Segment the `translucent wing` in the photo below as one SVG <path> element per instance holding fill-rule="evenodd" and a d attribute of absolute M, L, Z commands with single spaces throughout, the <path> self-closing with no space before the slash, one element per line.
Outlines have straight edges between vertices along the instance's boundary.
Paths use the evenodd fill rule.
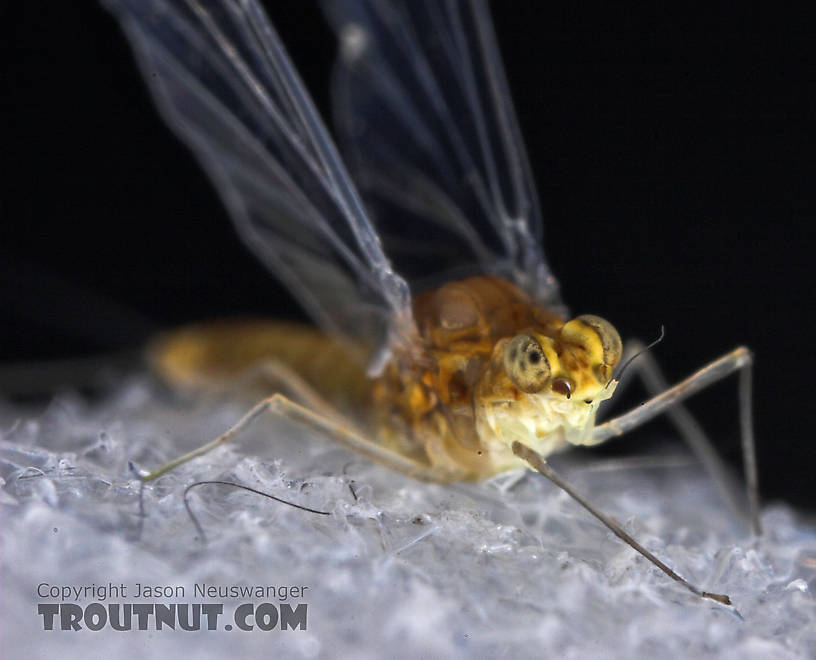
<path fill-rule="evenodd" d="M 512 279 L 536 299 L 551 306 L 560 306 L 558 286 L 541 252 L 541 220 L 536 194 L 506 83 L 487 6 L 483 0 L 324 0 L 326 12 L 341 40 L 341 51 L 333 87 L 337 123 L 350 169 L 376 222 L 388 254 L 401 274 L 418 278 L 439 269 L 439 263 L 459 274 L 492 272 Z"/>
<path fill-rule="evenodd" d="M 403 334 L 412 325 L 409 290 L 404 280 L 393 272 L 345 169 L 276 32 L 255 0 L 105 0 L 108 7 L 117 15 L 136 52 L 143 71 L 166 120 L 194 152 L 215 183 L 243 239 L 262 261 L 296 293 L 298 299 L 322 327 L 358 346 L 361 339 L 373 348 L 395 320 Z"/>

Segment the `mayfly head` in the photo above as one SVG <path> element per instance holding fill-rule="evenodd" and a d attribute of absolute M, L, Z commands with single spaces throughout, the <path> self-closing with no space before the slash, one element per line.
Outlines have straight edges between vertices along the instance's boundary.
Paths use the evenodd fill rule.
<path fill-rule="evenodd" d="M 495 346 L 490 366 L 479 389 L 481 406 L 479 412 L 483 435 L 489 435 L 492 442 L 504 446 L 517 441 L 546 455 L 568 444 L 592 444 L 592 433 L 599 404 L 612 396 L 616 383 L 611 376 L 622 355 L 622 344 L 619 334 L 608 321 L 593 315 L 583 315 L 566 322 L 549 335 L 531 329 L 500 341 Z"/>
<path fill-rule="evenodd" d="M 519 391 L 529 394 L 544 394 L 552 392 L 567 399 L 573 398 L 591 400 L 611 382 L 614 369 L 619 362 L 622 352 L 622 344 L 618 331 L 607 321 L 595 315 L 583 315 L 567 322 L 554 337 L 545 336 L 535 332 L 521 333 L 509 340 L 503 347 L 503 363 L 506 374 Z"/>

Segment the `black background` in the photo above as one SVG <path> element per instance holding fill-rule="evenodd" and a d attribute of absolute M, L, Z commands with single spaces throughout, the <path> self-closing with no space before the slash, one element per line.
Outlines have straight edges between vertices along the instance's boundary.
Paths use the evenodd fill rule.
<path fill-rule="evenodd" d="M 811 46 L 815 25 L 809 16 L 754 13 L 734 7 L 697 14 L 674 10 L 552 9 L 534 2 L 505 2 L 493 9 L 496 29 L 545 214 L 545 249 L 573 311 L 599 313 L 614 322 L 624 336 L 654 337 L 663 323 L 667 337 L 655 352 L 673 381 L 742 342 L 756 352 L 755 405 L 763 495 L 813 506 L 815 340 L 811 329 L 814 196 L 812 168 L 816 67 Z M 298 315 L 296 304 L 238 242 L 215 194 L 189 154 L 160 122 L 113 19 L 93 3 L 25 2 L 2 10 L 3 124 L 4 179 L 0 231 L 0 360 L 5 362 L 91 354 L 140 345 L 153 329 L 196 319 L 235 315 Z M 315 6 L 295 1 L 274 3 L 269 12 L 325 115 L 334 40 Z M 729 456 L 737 456 L 736 388 L 734 379 L 697 398 L 693 407 Z"/>

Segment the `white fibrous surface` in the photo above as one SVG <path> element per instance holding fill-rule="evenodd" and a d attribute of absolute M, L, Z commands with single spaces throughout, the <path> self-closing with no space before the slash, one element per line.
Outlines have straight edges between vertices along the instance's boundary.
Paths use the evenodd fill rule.
<path fill-rule="evenodd" d="M 569 464 L 568 456 L 554 458 L 574 485 L 685 578 L 705 589 L 731 596 L 733 608 L 694 596 L 634 552 L 543 478 L 530 472 L 511 486 L 511 478 L 481 484 L 431 485 L 417 482 L 352 454 L 317 434 L 271 418 L 260 418 L 244 438 L 178 468 L 145 487 L 140 514 L 140 484 L 127 465 L 152 468 L 220 434 L 247 410 L 238 401 L 183 402 L 136 378 L 98 404 L 63 394 L 43 412 L 32 413 L 8 404 L 0 406 L 2 482 L 2 592 L 0 620 L 2 657 L 83 657 L 151 658 L 191 652 L 191 657 L 465 657 L 635 658 L 642 657 L 781 658 L 812 657 L 816 646 L 816 528 L 786 506 L 771 503 L 762 510 L 765 535 L 757 541 L 723 504 L 699 466 L 638 468 L 598 464 Z M 61 600 L 36 593 L 39 586 L 127 585 L 126 596 L 66 598 L 65 603 L 221 603 L 225 607 L 217 631 L 168 629 L 76 631 L 46 630 L 36 606 Z M 235 608 L 245 602 L 308 605 L 307 629 L 226 630 Z M 298 599 L 195 596 L 194 584 L 221 586 L 307 586 Z M 206 535 L 205 544 L 184 507 L 184 488 L 202 479 L 237 482 L 331 515 L 312 514 L 226 485 L 202 485 L 189 491 L 188 500 Z M 137 585 L 183 587 L 184 596 L 135 598 Z"/>

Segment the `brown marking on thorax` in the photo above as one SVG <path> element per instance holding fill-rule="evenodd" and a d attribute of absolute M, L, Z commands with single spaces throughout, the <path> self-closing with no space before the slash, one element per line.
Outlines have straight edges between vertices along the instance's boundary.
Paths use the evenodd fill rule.
<path fill-rule="evenodd" d="M 478 276 L 447 283 L 438 289 L 417 295 L 414 302 L 414 316 L 427 359 L 421 364 L 406 364 L 396 356 L 375 386 L 374 394 L 379 410 L 388 412 L 382 422 L 393 429 L 392 436 L 407 435 L 413 440 L 415 453 L 423 453 L 430 463 L 456 464 L 466 471 L 458 478 L 473 478 L 479 471 L 481 448 L 476 430 L 473 399 L 476 387 L 489 367 L 496 343 L 521 332 L 531 330 L 550 337 L 557 335 L 565 321 L 551 311 L 534 304 L 526 294 L 508 281 L 492 276 Z M 509 380 L 500 386 L 508 387 Z"/>

